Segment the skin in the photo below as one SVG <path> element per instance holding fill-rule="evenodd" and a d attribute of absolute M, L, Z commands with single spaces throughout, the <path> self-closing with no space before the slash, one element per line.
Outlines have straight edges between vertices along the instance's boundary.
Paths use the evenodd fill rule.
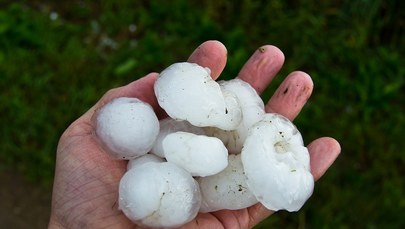
<path fill-rule="evenodd" d="M 112 160 L 97 141 L 94 128 L 94 112 L 113 99 L 119 97 L 136 97 L 146 102 L 150 103 L 160 118 L 165 117 L 165 113 L 158 106 L 153 90 L 153 85 L 158 74 L 150 73 L 144 77 L 125 86 L 110 90 L 88 111 L 68 127 L 61 137 L 58 145 L 52 201 L 52 207 L 49 228 L 139 228 L 127 219 L 117 207 L 118 191 L 119 182 L 126 169 L 126 161 Z M 284 81 L 266 105 L 266 112 L 277 112 L 293 120 L 298 114 L 310 96 L 313 88 L 312 79 L 305 73 L 297 71 L 290 74 Z M 181 228 L 251 228 L 274 212 L 265 209 L 260 203 L 248 208 L 234 211 L 228 210 L 223 210 L 212 213 L 199 214 L 195 219 Z M 273 46 L 267 45 L 259 48 L 246 63 L 241 70 L 238 77 L 248 82 L 260 93 L 266 88 L 282 66 L 284 61 L 284 55 L 279 49 Z M 315 180 L 319 179 L 331 165 L 340 153 L 340 144 L 332 138 L 323 137 L 315 140 L 308 145 L 311 159 L 311 170 Z M 214 79 L 218 78 L 226 64 L 227 52 L 225 47 L 218 41 L 207 41 L 198 47 L 187 60 L 210 68 Z"/>

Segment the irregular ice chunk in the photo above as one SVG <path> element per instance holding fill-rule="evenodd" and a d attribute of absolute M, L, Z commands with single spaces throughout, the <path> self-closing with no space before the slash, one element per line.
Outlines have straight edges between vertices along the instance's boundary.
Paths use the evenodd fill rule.
<path fill-rule="evenodd" d="M 268 209 L 276 211 L 282 209 L 289 211 L 298 211 L 312 194 L 314 185 L 314 180 L 310 172 L 309 155 L 307 148 L 303 146 L 303 141 L 301 135 L 295 126 L 286 118 L 280 115 L 268 113 L 264 115 L 262 120 L 252 126 L 250 130 L 242 151 L 242 161 L 245 172 L 248 179 L 247 182 L 249 188 L 260 202 Z"/>
<path fill-rule="evenodd" d="M 119 159 L 131 159 L 146 154 L 151 148 L 159 132 L 159 122 L 151 106 L 148 104 L 136 98 L 130 98 L 122 97 L 113 100 L 100 109 L 97 113 L 96 120 L 96 134 L 112 156 Z"/>
<path fill-rule="evenodd" d="M 183 62 L 173 64 L 161 72 L 154 86 L 156 96 L 159 104 L 167 113 L 172 118 L 178 120 L 187 120 L 192 124 L 199 127 L 212 126 L 227 130 L 235 130 L 241 121 L 242 117 L 240 109 L 234 94 L 229 92 L 223 93 L 218 83 L 211 78 L 209 69 L 192 63 Z"/>
<path fill-rule="evenodd" d="M 222 209 L 228 209 L 233 210 L 242 209 L 253 205 L 258 202 L 252 192 L 247 188 L 246 178 L 241 161 L 241 154 L 231 154 L 229 157 L 228 165 L 224 170 L 217 174 L 211 176 L 203 177 L 196 179 L 199 183 L 202 196 L 202 202 L 200 212 L 210 212 Z"/>
<path fill-rule="evenodd" d="M 197 135 L 185 132 L 175 132 L 167 135 L 162 144 L 166 160 L 179 166 L 190 172 L 192 176 L 207 176 L 215 174 L 225 169 L 228 163 L 228 154 L 227 150 L 223 144 L 219 139 L 202 135 Z"/>
<path fill-rule="evenodd" d="M 189 173 L 173 164 L 169 162 L 163 162 L 161 163 L 146 163 L 127 171 L 120 182 L 119 189 L 119 207 L 130 220 L 140 225 L 151 227 L 161 227 L 168 228 L 177 227 L 186 223 L 193 219 L 197 215 L 201 202 L 201 196 L 198 184 Z"/>

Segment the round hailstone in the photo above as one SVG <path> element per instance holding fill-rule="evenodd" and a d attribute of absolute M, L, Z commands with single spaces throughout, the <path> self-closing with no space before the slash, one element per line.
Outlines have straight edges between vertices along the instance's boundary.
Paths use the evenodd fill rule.
<path fill-rule="evenodd" d="M 138 157 L 134 159 L 129 160 L 128 164 L 127 165 L 127 170 L 129 170 L 137 166 L 147 163 L 151 162 L 156 163 L 165 162 L 165 160 L 164 159 L 153 154 L 145 154 L 145 155 Z"/>
<path fill-rule="evenodd" d="M 227 150 L 223 144 L 219 139 L 202 135 L 197 135 L 190 133 L 180 131 L 167 135 L 162 144 L 166 160 L 179 166 L 190 172 L 192 176 L 199 176 L 203 177 L 215 174 L 225 169 L 228 164 L 228 154 Z"/>
<path fill-rule="evenodd" d="M 167 113 L 172 118 L 178 120 L 186 120 L 195 126 L 203 127 L 208 126 L 214 126 L 222 129 L 229 130 L 236 129 L 242 118 L 241 112 L 235 95 L 229 92 L 223 93 L 218 83 L 211 78 L 209 69 L 192 63 L 182 62 L 184 63 L 176 63 L 170 66 L 161 72 L 154 86 L 155 93 L 159 104 Z"/>
<path fill-rule="evenodd" d="M 151 150 L 151 153 L 163 158 L 165 157 L 162 145 L 163 140 L 168 134 L 176 132 L 181 131 L 192 133 L 199 135 L 204 135 L 205 133 L 203 129 L 202 128 L 191 125 L 189 122 L 185 121 L 181 121 L 172 119 L 173 118 L 168 117 L 159 121 L 160 125 L 160 130 Z"/>
<path fill-rule="evenodd" d="M 264 104 L 262 100 L 253 87 L 249 84 L 242 80 L 238 79 L 233 79 L 228 81 L 220 81 L 219 83 L 222 90 L 232 93 L 236 95 L 242 112 L 243 119 L 238 127 L 234 130 L 228 131 L 213 127 L 204 128 L 207 134 L 207 135 L 216 137 L 222 140 L 230 153 L 240 153 L 247 136 L 250 127 L 261 119 L 263 114 L 265 113 L 264 108 Z"/>
<path fill-rule="evenodd" d="M 246 178 L 241 161 L 241 154 L 231 154 L 229 157 L 229 162 L 227 167 L 219 173 L 211 176 L 203 177 L 196 179 L 199 183 L 202 196 L 202 202 L 200 212 L 211 212 L 223 209 L 227 209 L 234 210 L 246 208 L 255 204 L 258 202 L 256 198 L 248 188 L 246 181 Z"/>
<path fill-rule="evenodd" d="M 131 98 L 122 97 L 113 100 L 100 109 L 97 114 L 96 121 L 96 133 L 99 139 L 108 150 L 107 151 L 114 157 L 120 159 L 132 159 L 145 154 L 150 150 L 159 132 L 159 121 L 150 105 L 136 98 Z"/>
<path fill-rule="evenodd" d="M 189 173 L 173 164 L 169 162 L 164 162 L 160 163 L 146 163 L 127 171 L 124 175 L 120 182 L 119 189 L 119 207 L 130 220 L 140 225 L 155 228 L 168 228 L 177 227 L 190 221 L 197 215 L 201 202 L 201 196 L 198 184 Z"/>
<path fill-rule="evenodd" d="M 260 202 L 267 208 L 275 211 L 285 209 L 288 211 L 298 211 L 312 194 L 314 185 L 314 180 L 310 172 L 310 163 L 308 149 L 304 147 L 301 135 L 295 126 L 286 118 L 277 114 L 265 114 L 262 120 L 252 126 L 250 130 L 242 151 L 242 161 L 246 176 L 248 177 L 247 183 L 249 188 Z"/>

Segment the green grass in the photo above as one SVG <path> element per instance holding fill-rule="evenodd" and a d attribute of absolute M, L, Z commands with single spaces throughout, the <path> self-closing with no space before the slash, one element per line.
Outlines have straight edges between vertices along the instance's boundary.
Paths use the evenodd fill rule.
<path fill-rule="evenodd" d="M 313 78 L 315 87 L 313 95 L 296 122 L 307 143 L 319 136 L 333 136 L 342 143 L 342 155 L 316 186 L 314 195 L 299 213 L 279 212 L 256 228 L 400 228 L 405 226 L 403 215 L 405 208 L 404 178 L 405 156 L 404 147 L 405 125 L 404 106 L 405 72 L 404 3 L 400 1 L 348 1 L 242 1 L 238 4 L 225 0 L 205 1 L 119 1 L 107 0 L 98 4 L 85 1 L 66 1 L 60 4 L 49 1 L 15 1 L 11 3 L 0 0 L 0 112 L 1 116 L 0 169 L 15 168 L 29 178 L 48 184 L 52 182 L 56 146 L 60 135 L 69 124 L 83 113 L 109 89 L 132 81 L 152 71 L 160 71 L 171 63 L 186 60 L 189 53 L 202 42 L 209 39 L 221 40 L 227 47 L 229 60 L 222 78 L 232 78 L 255 49 L 264 44 L 275 44 L 285 53 L 286 62 L 274 84 L 262 95 L 267 100 L 285 75 L 294 70 L 306 70 Z"/>

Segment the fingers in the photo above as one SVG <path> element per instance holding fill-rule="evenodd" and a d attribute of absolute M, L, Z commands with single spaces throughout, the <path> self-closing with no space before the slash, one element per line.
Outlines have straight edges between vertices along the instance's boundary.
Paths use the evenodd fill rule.
<path fill-rule="evenodd" d="M 296 71 L 287 76 L 287 77 L 278 88 L 266 105 L 266 112 L 278 113 L 286 117 L 292 121 L 299 113 L 312 93 L 313 88 L 313 84 L 312 80 L 309 75 L 305 73 L 300 71 Z"/>
<path fill-rule="evenodd" d="M 248 208 L 248 213 L 250 217 L 249 223 L 249 227 L 247 228 L 252 228 L 260 222 L 262 221 L 274 213 L 274 211 L 272 211 L 263 206 L 261 203 L 258 203 Z"/>
<path fill-rule="evenodd" d="M 286 78 L 266 105 L 266 111 L 271 112 L 278 113 L 292 120 L 296 117 L 312 93 L 313 87 L 313 83 L 309 75 L 303 72 L 297 71 L 292 73 Z M 238 77 L 251 85 L 260 94 L 265 89 L 275 76 L 282 66 L 284 62 L 284 55 L 276 46 L 267 45 L 259 48 L 252 56 L 243 67 L 239 73 Z"/>
<path fill-rule="evenodd" d="M 195 63 L 199 64 L 200 66 L 207 67 L 211 70 L 211 76 L 214 80 L 217 79 L 223 70 L 226 64 L 227 58 L 227 51 L 224 45 L 218 41 L 206 41 L 197 48 L 189 57 L 188 62 Z"/>
<path fill-rule="evenodd" d="M 307 147 L 309 151 L 311 160 L 310 161 L 311 172 L 315 180 L 318 180 L 327 170 L 332 164 L 341 152 L 341 148 L 339 143 L 335 139 L 327 137 L 323 137 L 315 140 L 308 145 Z"/>
<path fill-rule="evenodd" d="M 242 68 L 237 77 L 249 83 L 259 94 L 265 89 L 275 76 L 282 66 L 284 62 L 284 55 L 281 50 L 274 46 L 266 45 L 259 48 L 246 63 Z"/>

